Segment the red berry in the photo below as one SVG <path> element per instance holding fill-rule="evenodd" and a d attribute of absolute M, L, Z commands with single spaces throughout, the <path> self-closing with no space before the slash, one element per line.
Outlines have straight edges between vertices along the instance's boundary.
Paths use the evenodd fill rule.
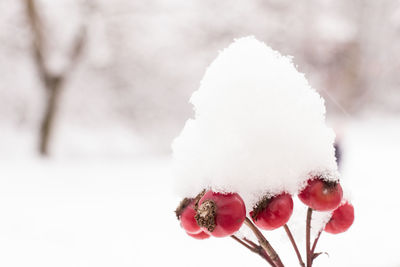
<path fill-rule="evenodd" d="M 267 199 L 262 200 L 250 214 L 255 224 L 260 228 L 266 230 L 273 230 L 282 226 L 287 223 L 293 211 L 293 201 L 291 196 L 285 192 L 281 194 Z"/>
<path fill-rule="evenodd" d="M 242 199 L 237 193 L 227 193 L 229 194 L 218 193 L 211 191 L 207 191 L 199 201 L 196 217 L 197 222 L 204 231 L 215 237 L 222 237 L 229 236 L 239 230 L 245 220 L 246 212 L 244 201 Z"/>
<path fill-rule="evenodd" d="M 185 230 L 187 233 L 192 234 L 197 234 L 202 232 L 201 228 L 200 227 L 197 223 L 195 219 L 196 212 L 194 209 L 194 201 L 192 200 L 188 206 L 183 210 L 180 216 L 181 225 Z"/>
<path fill-rule="evenodd" d="M 343 193 L 341 185 L 337 182 L 327 181 L 320 178 L 316 178 L 308 181 L 308 184 L 298 196 L 301 201 L 308 206 L 313 209 L 319 211 L 327 211 L 335 209 L 340 203 L 342 199 Z"/>
<path fill-rule="evenodd" d="M 346 202 L 346 203 L 340 206 L 334 211 L 330 220 L 326 225 L 324 230 L 329 233 L 336 234 L 344 232 L 351 226 L 354 220 L 354 207 L 350 204 Z"/>
<path fill-rule="evenodd" d="M 187 232 L 188 235 L 196 239 L 197 239 L 201 240 L 206 239 L 210 237 L 211 236 L 203 231 L 200 232 L 196 234 L 192 234 Z"/>

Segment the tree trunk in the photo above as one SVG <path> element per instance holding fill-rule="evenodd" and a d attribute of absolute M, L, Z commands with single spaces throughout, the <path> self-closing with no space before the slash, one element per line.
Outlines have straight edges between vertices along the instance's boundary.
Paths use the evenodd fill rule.
<path fill-rule="evenodd" d="M 60 96 L 61 88 L 60 84 L 54 84 L 52 88 L 48 88 L 47 93 L 47 98 L 46 107 L 42 118 L 40 127 L 39 144 L 39 151 L 41 155 L 45 156 L 49 156 L 49 145 L 54 127 L 54 123 Z"/>

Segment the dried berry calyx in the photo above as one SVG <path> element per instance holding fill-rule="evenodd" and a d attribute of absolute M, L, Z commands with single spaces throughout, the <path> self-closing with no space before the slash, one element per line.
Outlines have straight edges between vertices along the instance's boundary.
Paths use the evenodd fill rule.
<path fill-rule="evenodd" d="M 207 200 L 202 203 L 202 204 L 198 206 L 197 211 L 195 217 L 196 220 L 198 225 L 203 228 L 207 229 L 207 231 L 212 232 L 213 232 L 216 226 L 215 220 L 216 212 L 217 208 L 215 202 L 211 200 Z"/>
<path fill-rule="evenodd" d="M 250 215 L 254 221 L 256 221 L 259 214 L 260 213 L 266 208 L 271 200 L 271 197 L 269 196 L 265 196 L 258 202 L 257 202 L 253 208 L 252 212 L 250 212 Z"/>
<path fill-rule="evenodd" d="M 194 200 L 191 198 L 184 198 L 180 203 L 176 209 L 175 212 L 177 219 L 180 220 L 181 218 L 181 216 L 186 207 L 190 205 L 190 203 Z"/>
<path fill-rule="evenodd" d="M 194 209 L 197 210 L 198 208 L 198 204 L 200 200 L 204 195 L 206 192 L 206 191 L 204 188 L 194 199 Z"/>

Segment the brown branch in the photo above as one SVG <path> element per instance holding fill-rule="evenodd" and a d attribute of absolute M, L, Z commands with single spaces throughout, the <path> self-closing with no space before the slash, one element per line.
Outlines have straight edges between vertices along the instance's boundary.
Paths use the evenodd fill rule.
<path fill-rule="evenodd" d="M 286 223 L 284 226 L 284 228 L 289 238 L 296 253 L 297 257 L 299 261 L 300 266 L 305 267 L 305 265 L 303 261 L 300 253 L 296 243 L 290 230 Z"/>
<path fill-rule="evenodd" d="M 311 249 L 311 253 L 310 253 L 312 257 L 311 262 L 313 262 L 313 261 L 316 257 L 315 250 L 317 243 L 321 235 L 322 231 L 321 229 L 318 234 L 314 241 Z"/>
<path fill-rule="evenodd" d="M 251 246 L 246 243 L 239 238 L 234 235 L 231 235 L 232 238 L 247 248 L 253 252 L 257 252 L 253 249 L 255 248 Z"/>
<path fill-rule="evenodd" d="M 38 14 L 37 8 L 34 0 L 26 0 L 25 3 L 26 8 L 26 12 L 29 23 L 31 26 L 32 34 L 33 52 L 34 58 L 38 71 L 40 77 L 45 85 L 47 90 L 50 80 L 49 73 L 46 66 L 45 61 L 44 54 L 44 41 L 42 29 L 42 24 L 40 18 Z"/>
<path fill-rule="evenodd" d="M 252 241 L 245 237 L 242 239 L 247 242 L 249 244 L 254 247 L 258 247 L 256 246 L 260 247 L 262 247 L 258 245 Z"/>
<path fill-rule="evenodd" d="M 70 59 L 69 63 L 65 69 L 63 73 L 63 76 L 67 76 L 71 72 L 74 70 L 82 54 L 85 42 L 86 42 L 87 34 L 87 30 L 85 25 L 84 25 L 80 28 L 79 32 L 75 38 L 70 52 Z"/>
<path fill-rule="evenodd" d="M 25 0 L 26 4 L 26 11 L 28 20 L 31 26 L 33 42 L 33 51 L 36 64 L 40 75 L 47 89 L 51 90 L 56 84 L 59 88 L 62 82 L 69 73 L 74 69 L 78 62 L 83 50 L 87 35 L 86 25 L 82 26 L 74 40 L 71 46 L 71 50 L 69 56 L 69 63 L 64 70 L 59 75 L 53 74 L 48 70 L 46 66 L 45 53 L 45 40 L 44 35 L 42 29 L 42 24 L 35 1 L 36 0 Z"/>
<path fill-rule="evenodd" d="M 310 208 L 309 207 L 307 211 L 306 226 L 306 247 L 307 263 L 307 267 L 311 267 L 312 265 L 312 257 L 310 247 L 310 235 L 311 227 L 312 209 Z"/>
<path fill-rule="evenodd" d="M 250 219 L 246 217 L 245 222 L 245 223 L 253 232 L 257 238 L 258 241 L 260 245 L 270 257 L 276 266 L 277 267 L 284 267 L 284 266 L 281 260 L 276 252 L 264 236 L 256 226 L 252 223 Z"/>
<path fill-rule="evenodd" d="M 236 239 L 234 240 L 238 239 L 237 241 L 242 244 L 253 252 L 259 255 L 267 261 L 271 266 L 275 267 L 275 265 L 272 260 L 269 256 L 261 246 L 248 239 L 245 236 L 242 240 L 233 235 L 232 238 Z M 245 241 L 246 242 L 248 243 L 246 245 Z M 244 240 L 245 242 L 243 242 Z"/>

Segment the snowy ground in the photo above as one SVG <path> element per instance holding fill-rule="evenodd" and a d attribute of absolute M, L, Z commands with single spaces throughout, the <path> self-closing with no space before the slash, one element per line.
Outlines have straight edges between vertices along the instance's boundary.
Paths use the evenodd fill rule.
<path fill-rule="evenodd" d="M 268 266 L 257 255 L 253 255 L 230 239 L 213 239 L 201 241 L 191 239 L 181 230 L 173 212 L 179 200 L 172 192 L 172 179 L 169 174 L 169 161 L 167 157 L 117 158 L 110 159 L 60 158 L 52 160 L 33 159 L 29 157 L 6 159 L 3 154 L 0 161 L 0 266 L 38 266 L 42 267 L 83 266 L 204 266 Z M 398 238 L 400 238 L 398 188 L 400 184 L 398 170 L 400 155 L 400 119 L 376 119 L 350 123 L 346 130 L 343 141 L 344 158 L 342 182 L 345 188 L 350 189 L 356 211 L 356 221 L 348 232 L 335 236 L 326 234 L 322 235 L 318 248 L 329 253 L 329 257 L 322 254 L 315 262 L 315 266 L 368 266 L 393 267 L 400 266 Z M 273 235 L 266 233 L 287 266 L 298 266 L 293 251 L 284 237 L 283 230 L 279 229 Z M 296 205 L 294 209 L 305 209 L 300 205 Z"/>

